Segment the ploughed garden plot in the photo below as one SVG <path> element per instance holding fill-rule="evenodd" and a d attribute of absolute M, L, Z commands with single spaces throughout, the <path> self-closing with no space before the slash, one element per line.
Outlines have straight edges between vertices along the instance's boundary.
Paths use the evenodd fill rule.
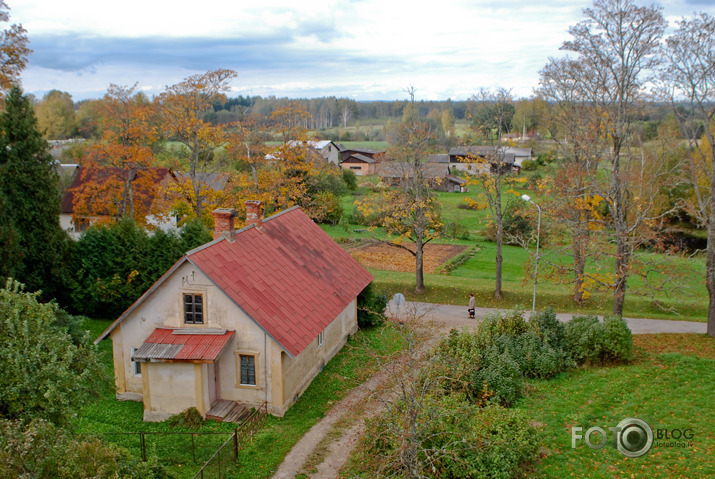
<path fill-rule="evenodd" d="M 411 253 L 403 249 L 373 240 L 364 240 L 345 245 L 350 254 L 364 266 L 368 268 L 388 271 L 405 272 L 415 272 L 415 258 Z M 442 265 L 465 250 L 467 246 L 429 243 L 424 248 L 423 268 L 425 273 L 434 273 Z M 401 243 L 406 247 L 414 251 L 414 243 Z"/>

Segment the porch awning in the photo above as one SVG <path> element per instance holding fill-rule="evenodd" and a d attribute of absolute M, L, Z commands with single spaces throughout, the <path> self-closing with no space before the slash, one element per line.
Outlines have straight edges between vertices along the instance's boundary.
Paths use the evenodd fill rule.
<path fill-rule="evenodd" d="M 157 328 L 132 355 L 132 361 L 189 362 L 215 362 L 234 334 L 234 331 L 211 329 L 189 329 Z"/>

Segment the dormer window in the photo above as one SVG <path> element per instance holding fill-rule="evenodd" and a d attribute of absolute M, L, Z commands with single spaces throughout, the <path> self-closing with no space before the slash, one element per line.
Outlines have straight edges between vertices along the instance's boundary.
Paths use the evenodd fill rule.
<path fill-rule="evenodd" d="M 183 303 L 184 309 L 184 324 L 204 324 L 204 304 L 202 294 L 183 294 L 184 299 Z"/>

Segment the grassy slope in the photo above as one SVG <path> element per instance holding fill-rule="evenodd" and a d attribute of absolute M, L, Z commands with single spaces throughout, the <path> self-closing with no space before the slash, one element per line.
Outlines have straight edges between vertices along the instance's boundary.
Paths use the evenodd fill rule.
<path fill-rule="evenodd" d="M 581 477 L 601 478 L 622 477 L 711 477 L 715 472 L 715 409 L 707 406 L 715 393 L 715 342 L 704 335 L 648 335 L 636 337 L 636 343 L 644 345 L 677 343 L 677 348 L 686 354 L 668 352 L 640 349 L 635 363 L 630 365 L 584 369 L 560 375 L 551 381 L 529 381 L 529 394 L 518 406 L 527 409 L 540 426 L 542 457 L 537 463 L 533 476 L 544 478 Z M 582 441 L 571 449 L 571 426 L 582 426 L 584 433 L 590 426 L 598 426 L 607 431 L 626 417 L 638 417 L 649 423 L 653 429 L 693 429 L 692 447 L 679 448 L 659 447 L 659 441 L 643 458 L 627 459 L 611 446 L 612 434 L 606 447 L 599 450 L 591 449 Z"/>

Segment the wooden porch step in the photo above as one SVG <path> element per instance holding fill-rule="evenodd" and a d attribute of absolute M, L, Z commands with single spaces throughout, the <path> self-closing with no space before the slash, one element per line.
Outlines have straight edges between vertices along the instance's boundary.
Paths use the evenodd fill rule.
<path fill-rule="evenodd" d="M 224 422 L 230 422 L 235 423 L 240 422 L 246 417 L 250 414 L 250 410 L 245 406 L 241 404 L 236 403 L 234 407 L 224 418 Z"/>
<path fill-rule="evenodd" d="M 236 405 L 235 401 L 227 400 L 219 400 L 213 404 L 211 408 L 206 415 L 206 419 L 210 419 L 222 422 L 226 416 L 232 409 Z"/>
<path fill-rule="evenodd" d="M 211 409 L 207 412 L 206 417 L 207 420 L 214 420 L 220 422 L 240 422 L 252 412 L 245 405 L 229 400 L 219 400 L 212 405 Z"/>

